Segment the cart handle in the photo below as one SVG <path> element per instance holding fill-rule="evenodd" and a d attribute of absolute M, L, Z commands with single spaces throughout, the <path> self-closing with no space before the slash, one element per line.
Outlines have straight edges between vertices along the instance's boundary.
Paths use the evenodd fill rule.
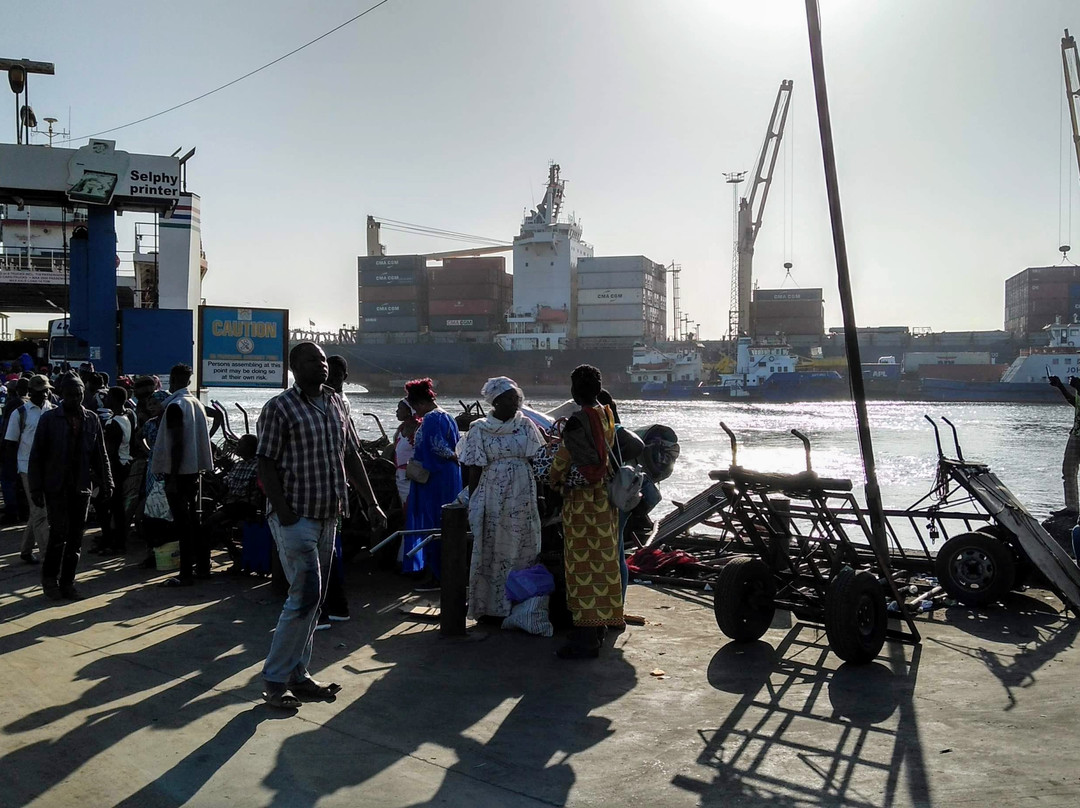
<path fill-rule="evenodd" d="M 803 443 L 806 463 L 806 472 L 812 472 L 811 457 L 811 447 L 809 438 L 803 433 L 798 430 L 793 428 L 790 433 Z"/>
<path fill-rule="evenodd" d="M 949 426 L 953 434 L 955 447 L 957 455 L 957 459 L 962 463 L 965 462 L 958 438 L 958 433 L 956 428 L 952 422 L 946 417 L 942 415 L 942 420 Z"/>
<path fill-rule="evenodd" d="M 227 411 L 223 405 L 218 400 L 211 400 L 211 406 L 220 413 L 223 419 L 222 428 L 223 434 L 227 437 L 233 440 L 237 440 L 238 438 L 232 430 Z"/>
<path fill-rule="evenodd" d="M 376 414 L 369 412 L 365 412 L 361 414 L 366 417 L 370 417 L 374 419 L 384 439 L 389 440 L 388 436 L 379 418 Z"/>
<path fill-rule="evenodd" d="M 924 414 L 924 419 L 930 423 L 934 430 L 939 460 L 944 459 L 943 449 L 941 443 L 939 430 L 935 421 L 928 415 Z"/>
<path fill-rule="evenodd" d="M 250 427 L 248 414 L 244 407 L 238 402 L 234 402 L 234 406 L 242 412 L 244 420 L 245 428 L 245 433 L 250 435 Z"/>
<path fill-rule="evenodd" d="M 730 442 L 732 458 L 731 461 L 731 466 L 737 466 L 737 438 L 731 429 L 727 426 L 725 422 L 721 421 L 720 426 L 724 432 L 728 435 Z"/>

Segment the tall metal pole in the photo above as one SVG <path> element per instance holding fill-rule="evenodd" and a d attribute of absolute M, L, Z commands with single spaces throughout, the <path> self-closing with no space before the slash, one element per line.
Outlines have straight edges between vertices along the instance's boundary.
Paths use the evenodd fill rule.
<path fill-rule="evenodd" d="M 887 571 L 889 559 L 884 518 L 867 410 L 863 377 L 843 224 L 823 58 L 819 9 L 817 0 L 805 0 L 818 119 L 837 270 L 840 299 L 843 316 L 846 354 L 852 396 L 855 404 L 858 435 L 866 481 L 865 492 L 875 551 L 879 564 Z"/>

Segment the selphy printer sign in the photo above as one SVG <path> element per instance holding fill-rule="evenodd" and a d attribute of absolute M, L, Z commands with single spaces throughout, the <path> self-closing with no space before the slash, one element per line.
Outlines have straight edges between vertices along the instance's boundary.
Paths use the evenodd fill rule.
<path fill-rule="evenodd" d="M 180 196 L 180 161 L 177 157 L 129 153 L 115 149 L 115 141 L 91 139 L 87 145 L 77 149 L 47 148 L 38 145 L 0 144 L 0 201 L 49 206 L 76 204 L 109 206 L 119 210 L 142 211 L 165 213 L 175 206 Z"/>
<path fill-rule="evenodd" d="M 93 204 L 108 204 L 113 196 L 142 199 L 149 198 L 178 200 L 180 192 L 180 176 L 179 163 L 176 158 L 148 155 L 137 155 L 115 150 L 115 141 L 103 140 L 91 140 L 88 145 L 75 151 L 68 163 L 68 197 L 75 201 Z"/>
<path fill-rule="evenodd" d="M 200 387 L 249 387 L 282 389 L 287 387 L 288 310 L 200 306 L 199 311 Z"/>

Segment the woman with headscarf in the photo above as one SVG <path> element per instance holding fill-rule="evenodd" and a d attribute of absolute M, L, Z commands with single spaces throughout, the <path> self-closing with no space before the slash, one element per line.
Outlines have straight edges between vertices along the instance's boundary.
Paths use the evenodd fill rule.
<path fill-rule="evenodd" d="M 407 400 L 403 398 L 399 401 L 396 411 L 396 417 L 400 423 L 391 442 L 396 470 L 395 475 L 395 480 L 403 510 L 406 506 L 410 490 L 410 482 L 406 475 L 406 469 L 410 460 L 413 459 L 415 434 L 421 422 Z"/>
<path fill-rule="evenodd" d="M 553 460 L 549 479 L 553 487 L 564 481 L 575 466 L 586 484 L 565 489 L 562 513 L 567 600 L 574 626 L 569 642 L 556 653 L 563 659 L 597 658 L 607 626 L 624 626 L 622 589 L 618 558 L 617 512 L 609 501 L 607 487 L 610 472 L 609 453 L 615 437 L 615 422 L 611 409 L 596 400 L 602 389 L 601 372 L 593 366 L 581 365 L 571 374 L 571 394 L 580 409 L 571 415 L 563 429 L 560 447 Z"/>
<path fill-rule="evenodd" d="M 421 421 L 414 438 L 414 456 L 406 471 L 411 482 L 406 509 L 406 530 L 441 529 L 441 507 L 451 502 L 460 494 L 462 487 L 461 471 L 455 451 L 460 435 L 454 418 L 438 407 L 432 379 L 423 378 L 405 384 L 407 401 Z M 414 533 L 403 538 L 403 573 L 426 571 L 425 579 L 415 588 L 419 591 L 437 590 L 441 571 L 441 549 L 438 541 L 430 542 L 411 557 L 407 553 L 427 536 Z M 410 473 L 409 468 L 417 469 L 417 473 Z"/>
<path fill-rule="evenodd" d="M 535 480 L 528 460 L 543 446 L 544 441 L 536 425 L 521 412 L 523 393 L 513 380 L 503 376 L 487 380 L 481 394 L 492 407 L 489 416 L 473 422 L 458 448 L 459 460 L 469 471 L 469 523 L 474 538 L 469 585 L 469 614 L 476 620 L 501 620 L 510 614 L 511 605 L 505 593 L 508 572 L 533 565 L 540 549 L 541 525 L 537 504 Z"/>

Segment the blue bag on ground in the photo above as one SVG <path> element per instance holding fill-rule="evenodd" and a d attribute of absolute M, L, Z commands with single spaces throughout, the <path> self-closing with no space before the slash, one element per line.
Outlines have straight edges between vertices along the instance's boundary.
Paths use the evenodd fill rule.
<path fill-rule="evenodd" d="M 507 597 L 511 603 L 518 603 L 538 596 L 550 594 L 554 589 L 554 579 L 550 572 L 541 563 L 524 569 L 511 571 L 508 575 L 505 589 Z"/>

